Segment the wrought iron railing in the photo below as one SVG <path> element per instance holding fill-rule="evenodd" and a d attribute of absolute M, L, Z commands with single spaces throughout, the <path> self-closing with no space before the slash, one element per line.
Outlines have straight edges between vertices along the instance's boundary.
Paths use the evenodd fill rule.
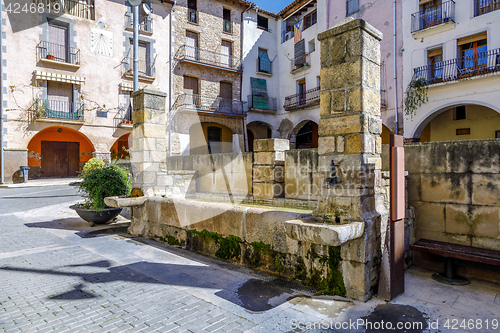
<path fill-rule="evenodd" d="M 500 0 L 475 0 L 474 3 L 474 15 L 477 16 L 485 14 L 500 9 Z"/>
<path fill-rule="evenodd" d="M 216 113 L 233 114 L 240 115 L 244 114 L 243 105 L 242 101 L 238 100 L 230 99 L 219 97 L 205 96 L 185 93 L 178 96 L 174 104 L 174 109 L 179 110 L 187 110 L 202 111 Z"/>
<path fill-rule="evenodd" d="M 88 19 L 95 20 L 95 9 L 94 0 L 64 0 L 60 3 L 63 5 L 63 11 L 71 15 L 79 17 Z"/>
<path fill-rule="evenodd" d="M 120 107 L 117 113 L 114 118 L 115 127 L 119 127 L 125 125 L 131 125 L 133 124 L 132 111 L 132 106 L 130 105 L 127 107 Z"/>
<path fill-rule="evenodd" d="M 241 58 L 239 58 L 229 55 L 215 52 L 186 45 L 182 45 L 177 52 L 174 58 L 178 61 L 183 61 L 187 60 L 210 65 L 214 66 L 227 68 L 238 71 L 241 71 L 242 67 L 242 63 Z"/>
<path fill-rule="evenodd" d="M 272 72 L 272 61 L 258 57 L 257 60 L 257 71 L 263 73 L 271 74 Z"/>
<path fill-rule="evenodd" d="M 140 31 L 142 31 L 152 33 L 153 31 L 153 21 L 150 15 L 146 15 L 146 16 L 139 17 L 139 22 L 138 27 Z M 128 28 L 133 28 L 133 16 L 131 12 L 126 12 L 125 15 L 125 27 Z"/>
<path fill-rule="evenodd" d="M 198 22 L 198 10 L 188 9 L 188 22 L 195 23 L 197 24 Z"/>
<path fill-rule="evenodd" d="M 427 28 L 445 23 L 450 21 L 455 22 L 455 2 L 451 0 L 435 6 L 418 12 L 411 15 L 411 32 L 413 33 Z"/>
<path fill-rule="evenodd" d="M 40 41 L 37 46 L 37 51 L 38 59 L 46 59 L 61 62 L 77 65 L 81 64 L 80 63 L 80 50 L 76 48 L 69 47 L 66 45 L 61 45 L 44 41 Z"/>
<path fill-rule="evenodd" d="M 251 110 L 277 111 L 277 99 L 263 95 L 249 95 L 247 100 L 248 104 L 248 109 Z"/>
<path fill-rule="evenodd" d="M 303 93 L 301 93 L 285 97 L 285 101 L 284 106 L 285 110 L 289 111 L 290 110 L 302 108 L 312 106 L 320 102 L 320 87 L 316 87 L 316 88 L 308 90 Z"/>
<path fill-rule="evenodd" d="M 227 33 L 232 33 L 232 22 L 229 20 L 223 20 L 223 31 Z"/>
<path fill-rule="evenodd" d="M 426 84 L 432 84 L 457 80 L 500 71 L 500 49 L 495 49 L 487 52 L 478 54 L 474 56 L 452 59 L 436 63 L 432 65 L 422 66 L 414 69 L 413 81 L 423 78 Z"/>
<path fill-rule="evenodd" d="M 155 75 L 155 66 L 148 61 L 143 60 L 139 60 L 138 63 L 138 74 L 141 76 L 154 77 Z M 128 57 L 123 63 L 125 74 L 132 75 L 133 75 L 133 60 L 129 58 Z"/>
<path fill-rule="evenodd" d="M 70 102 L 46 99 L 35 99 L 31 107 L 30 114 L 31 120 L 44 119 L 78 120 L 83 121 L 84 119 L 84 103 L 74 103 Z"/>
<path fill-rule="evenodd" d="M 299 56 L 291 60 L 291 72 L 297 71 L 298 70 L 302 68 L 310 66 L 310 55 L 306 53 L 306 54 Z"/>

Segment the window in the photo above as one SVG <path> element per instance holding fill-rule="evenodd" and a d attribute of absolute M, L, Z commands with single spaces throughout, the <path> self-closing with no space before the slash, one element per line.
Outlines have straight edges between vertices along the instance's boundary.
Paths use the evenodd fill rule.
<path fill-rule="evenodd" d="M 359 11 L 360 10 L 359 5 L 359 0 L 347 0 L 346 3 L 346 16 L 348 16 Z"/>
<path fill-rule="evenodd" d="M 308 53 L 310 54 L 315 51 L 315 41 L 314 39 L 308 42 L 308 50 L 309 48 Z"/>
<path fill-rule="evenodd" d="M 227 112 L 232 110 L 232 101 L 233 95 L 232 97 L 233 92 L 232 83 L 228 82 L 220 82 L 220 90 L 219 97 L 221 98 L 219 107 L 219 111 L 225 111 Z"/>
<path fill-rule="evenodd" d="M 456 135 L 470 135 L 470 128 L 462 128 L 460 129 L 456 129 Z"/>
<path fill-rule="evenodd" d="M 95 7 L 94 0 L 66 0 L 59 2 L 62 8 L 61 7 L 62 12 L 67 13 L 71 15 L 87 19 L 94 20 L 95 18 Z"/>
<path fill-rule="evenodd" d="M 321 80 L 320 81 L 320 76 L 317 76 L 317 87 L 320 88 Z"/>
<path fill-rule="evenodd" d="M 258 62 L 257 71 L 260 72 L 267 73 L 271 73 L 271 62 L 268 55 L 267 50 L 259 47 L 258 52 Z"/>
<path fill-rule="evenodd" d="M 269 30 L 268 25 L 268 18 L 260 15 L 257 15 L 257 27 L 264 30 L 268 31 Z"/>
<path fill-rule="evenodd" d="M 200 105 L 199 88 L 199 83 L 197 78 L 189 76 L 184 76 L 184 83 L 183 85 L 185 97 L 184 104 L 190 106 L 194 107 Z"/>
<path fill-rule="evenodd" d="M 302 30 L 305 30 L 313 25 L 317 23 L 317 12 L 315 9 L 314 11 L 304 17 L 304 29 Z"/>
<path fill-rule="evenodd" d="M 500 130 L 499 130 L 495 132 L 495 138 L 500 139 Z"/>
<path fill-rule="evenodd" d="M 232 65 L 232 42 L 223 40 L 221 46 L 221 65 L 229 67 L 233 66 Z"/>
<path fill-rule="evenodd" d="M 47 81 L 47 101 L 48 107 L 46 111 L 46 116 L 49 118 L 68 118 L 66 117 L 62 117 L 59 115 L 63 112 L 67 113 L 76 111 L 73 107 L 73 86 L 72 84 L 54 81 Z"/>
<path fill-rule="evenodd" d="M 429 75 L 429 82 L 432 83 L 436 82 L 440 82 L 442 81 L 443 69 L 443 61 L 442 48 L 436 48 L 438 49 L 429 50 L 428 53 Z"/>
<path fill-rule="evenodd" d="M 453 120 L 462 120 L 466 119 L 466 110 L 465 106 L 457 106 L 454 111 Z"/>
<path fill-rule="evenodd" d="M 227 33 L 232 33 L 232 28 L 231 15 L 231 11 L 228 9 L 224 8 L 223 11 L 223 31 Z"/>
<path fill-rule="evenodd" d="M 139 75 L 146 76 L 153 76 L 153 69 L 151 65 L 150 56 L 150 44 L 143 41 L 138 41 L 138 69 Z M 133 40 L 130 40 L 130 56 L 131 56 L 130 60 L 129 71 L 133 71 L 133 63 L 134 59 L 133 48 Z"/>
<path fill-rule="evenodd" d="M 198 34 L 193 32 L 187 31 L 186 32 L 186 42 L 185 49 L 186 58 L 188 58 L 193 60 L 197 60 L 198 58 Z"/>
<path fill-rule="evenodd" d="M 420 10 L 422 14 L 421 17 L 422 22 L 421 23 L 421 29 L 424 29 L 442 23 L 443 14 L 442 5 L 442 0 L 420 0 Z"/>
<path fill-rule="evenodd" d="M 68 62 L 69 51 L 68 44 L 68 26 L 59 23 L 54 21 L 49 21 L 49 43 L 47 53 L 47 59 L 63 62 Z"/>
<path fill-rule="evenodd" d="M 487 37 L 486 32 L 484 33 L 464 38 L 458 40 L 457 44 L 459 48 L 460 58 L 459 75 L 467 75 L 472 74 L 475 70 L 480 69 L 486 67 L 487 61 Z"/>
<path fill-rule="evenodd" d="M 475 0 L 474 2 L 475 12 L 475 16 L 476 16 L 488 13 L 492 11 L 500 9 L 500 0 Z"/>
<path fill-rule="evenodd" d="M 197 4 L 197 0 L 188 0 L 188 22 L 194 23 L 198 23 L 198 17 Z"/>
<path fill-rule="evenodd" d="M 208 154 L 222 153 L 222 144 L 221 146 L 222 140 L 222 132 L 221 128 L 212 126 L 208 126 L 210 127 L 207 127 L 207 138 Z"/>
<path fill-rule="evenodd" d="M 297 94 L 298 104 L 301 105 L 305 104 L 306 102 L 306 84 L 305 79 L 302 79 L 297 81 Z"/>

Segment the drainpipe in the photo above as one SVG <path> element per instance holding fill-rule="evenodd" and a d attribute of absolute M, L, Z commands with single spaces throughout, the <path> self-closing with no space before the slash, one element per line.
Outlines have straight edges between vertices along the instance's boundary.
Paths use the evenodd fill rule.
<path fill-rule="evenodd" d="M 170 37 L 169 42 L 169 90 L 170 90 L 168 95 L 169 101 L 168 106 L 169 104 L 169 153 L 172 157 L 172 142 L 173 120 L 172 100 L 173 88 L 173 77 L 172 73 L 173 69 L 172 64 L 173 60 L 172 49 L 173 37 L 172 39 L 173 31 L 172 16 L 174 12 L 174 7 L 176 6 L 177 0 L 174 0 L 174 5 L 171 6 L 169 21 L 169 33 Z"/>
<path fill-rule="evenodd" d="M 395 113 L 395 134 L 398 135 L 399 133 L 398 106 L 398 96 L 397 73 L 397 54 L 398 56 L 397 49 L 397 23 L 396 18 L 397 20 L 396 11 L 396 0 L 393 0 L 393 17 L 394 31 L 393 35 L 394 51 L 393 50 L 394 58 L 394 91 Z"/>
<path fill-rule="evenodd" d="M 0 175 L 0 184 L 4 184 L 5 180 L 4 173 L 4 129 L 3 125 L 4 119 L 4 111 L 3 107 L 4 101 L 3 86 L 3 44 L 2 33 L 3 35 L 2 26 L 2 21 L 3 19 L 0 10 Z"/>
<path fill-rule="evenodd" d="M 241 65 L 243 69 L 243 57 L 244 33 L 244 14 L 256 5 L 250 4 L 248 8 L 247 8 L 241 13 L 240 44 L 240 53 L 242 61 Z M 244 152 L 245 151 L 247 151 L 248 147 L 247 137 L 246 132 L 246 120 L 244 115 L 242 119 L 243 125 Z M 243 73 L 241 73 L 240 76 L 240 101 L 242 104 L 242 108 L 243 106 L 242 93 L 243 83 Z"/>

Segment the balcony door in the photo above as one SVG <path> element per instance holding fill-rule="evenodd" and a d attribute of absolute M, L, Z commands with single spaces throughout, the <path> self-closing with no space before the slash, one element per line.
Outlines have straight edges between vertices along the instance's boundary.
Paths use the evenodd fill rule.
<path fill-rule="evenodd" d="M 200 105 L 199 87 L 197 78 L 188 76 L 184 76 L 184 86 L 185 100 L 183 104 L 185 104 L 188 106 L 195 108 L 195 107 Z"/>
<path fill-rule="evenodd" d="M 306 102 L 306 84 L 305 79 L 304 79 L 297 81 L 297 101 L 299 105 L 304 105 Z"/>
<path fill-rule="evenodd" d="M 186 58 L 194 60 L 198 60 L 198 34 L 193 32 L 187 31 L 186 32 Z"/>
<path fill-rule="evenodd" d="M 73 85 L 67 83 L 52 81 L 47 81 L 47 101 L 48 107 L 46 110 L 46 118 L 73 119 L 72 115 L 74 114 L 73 99 Z"/>
<path fill-rule="evenodd" d="M 221 99 L 219 105 L 219 111 L 224 112 L 231 112 L 232 110 L 232 83 L 226 82 L 220 82 L 220 97 Z"/>
<path fill-rule="evenodd" d="M 56 23 L 51 21 L 49 24 L 49 43 L 47 57 L 52 60 L 55 60 L 61 62 L 68 62 L 68 26 L 62 25 Z"/>
<path fill-rule="evenodd" d="M 232 67 L 232 43 L 228 41 L 222 41 L 221 50 L 221 65 L 228 67 Z"/>
<path fill-rule="evenodd" d="M 487 38 L 486 33 L 481 34 L 464 38 L 458 40 L 458 45 L 460 53 L 461 62 L 460 67 L 460 74 L 465 75 L 474 74 L 478 70 L 483 69 L 487 64 Z"/>
<path fill-rule="evenodd" d="M 436 82 L 440 82 L 442 81 L 443 73 L 443 61 L 442 48 L 437 48 L 439 49 L 429 50 L 428 53 L 428 62 L 430 66 L 429 69 L 429 82 L 435 83 Z"/>

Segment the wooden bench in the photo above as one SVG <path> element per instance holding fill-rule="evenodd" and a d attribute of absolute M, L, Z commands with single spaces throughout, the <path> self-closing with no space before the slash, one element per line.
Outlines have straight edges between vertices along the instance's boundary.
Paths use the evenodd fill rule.
<path fill-rule="evenodd" d="M 442 256 L 446 257 L 444 274 L 439 273 L 433 274 L 433 278 L 438 281 L 455 285 L 461 285 L 468 284 L 469 280 L 463 277 L 458 276 L 455 274 L 454 259 L 458 259 L 496 266 L 500 266 L 500 251 L 455 244 L 425 239 L 420 239 L 412 245 L 411 244 L 409 249 Z"/>

